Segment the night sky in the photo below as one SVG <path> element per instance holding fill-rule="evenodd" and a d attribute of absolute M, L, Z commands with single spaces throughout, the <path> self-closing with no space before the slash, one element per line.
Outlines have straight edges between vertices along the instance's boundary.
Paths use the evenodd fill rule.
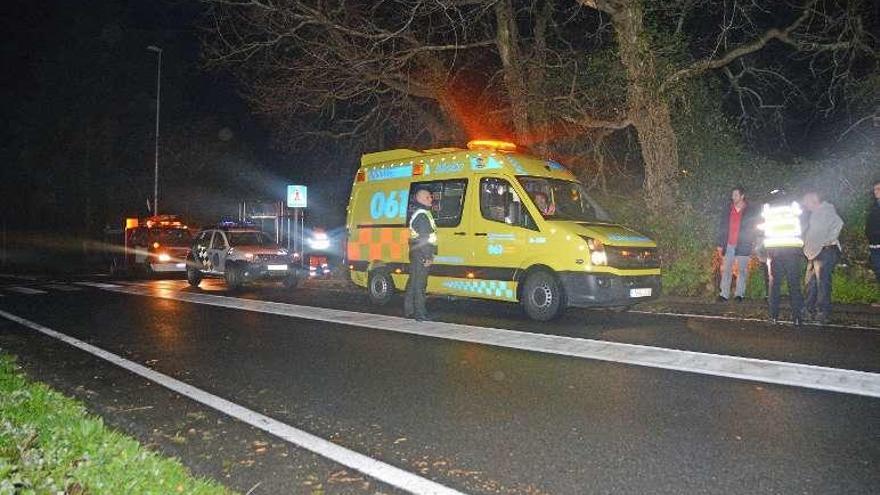
<path fill-rule="evenodd" d="M 7 39 L 3 44 L 3 107 L 6 112 L 3 153 L 4 220 L 8 229 L 41 230 L 50 229 L 94 233 L 128 215 L 146 215 L 148 198 L 152 198 L 155 124 L 156 54 L 146 49 L 149 44 L 163 48 L 160 124 L 160 212 L 183 214 L 196 224 L 208 223 L 223 214 L 235 214 L 242 199 L 282 199 L 286 183 L 305 183 L 315 187 L 314 199 L 327 195 L 336 205 L 350 183 L 350 178 L 321 177 L 321 162 L 333 158 L 284 154 L 271 144 L 269 128 L 249 112 L 230 74 L 207 70 L 200 59 L 199 2 L 166 0 L 110 1 L 41 1 L 15 0 L 3 2 L 2 27 Z M 317 200 L 311 217 L 315 223 L 341 223 L 345 211 L 328 213 Z"/>

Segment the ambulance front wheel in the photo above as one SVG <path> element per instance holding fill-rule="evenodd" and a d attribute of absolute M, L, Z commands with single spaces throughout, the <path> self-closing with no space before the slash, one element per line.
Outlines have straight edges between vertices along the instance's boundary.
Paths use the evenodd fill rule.
<path fill-rule="evenodd" d="M 391 300 L 394 292 L 394 283 L 389 272 L 381 270 L 370 272 L 368 283 L 369 298 L 372 303 L 380 306 L 388 304 Z"/>
<path fill-rule="evenodd" d="M 548 321 L 560 317 L 565 309 L 564 293 L 561 283 L 553 274 L 543 270 L 539 270 L 528 275 L 523 286 L 521 297 L 521 303 L 527 315 L 532 319 L 538 321 Z"/>

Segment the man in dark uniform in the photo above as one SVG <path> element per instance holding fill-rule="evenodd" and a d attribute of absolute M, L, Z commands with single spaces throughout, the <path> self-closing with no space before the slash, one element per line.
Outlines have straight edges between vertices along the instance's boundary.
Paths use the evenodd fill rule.
<path fill-rule="evenodd" d="M 769 319 L 774 323 L 778 323 L 782 281 L 787 281 L 790 297 L 792 320 L 795 326 L 802 326 L 804 301 L 802 290 L 804 267 L 803 243 L 802 236 L 803 223 L 802 210 L 797 202 L 786 200 L 782 191 L 774 191 L 774 201 L 770 204 L 765 204 L 761 214 L 764 222 L 759 227 L 763 232 L 762 243 L 767 256 L 768 278 L 768 305 Z"/>
<path fill-rule="evenodd" d="M 414 194 L 414 203 L 408 223 L 410 233 L 409 246 L 409 254 L 410 264 L 404 304 L 404 315 L 408 318 L 413 318 L 418 321 L 424 321 L 429 319 L 425 307 L 426 291 L 429 269 L 437 252 L 437 240 L 436 227 L 431 210 L 432 204 L 432 193 L 426 188 L 417 188 Z"/>
<path fill-rule="evenodd" d="M 880 180 L 876 180 L 873 184 L 872 189 L 872 199 L 866 220 L 865 231 L 869 246 L 870 262 L 878 283 L 880 283 Z"/>

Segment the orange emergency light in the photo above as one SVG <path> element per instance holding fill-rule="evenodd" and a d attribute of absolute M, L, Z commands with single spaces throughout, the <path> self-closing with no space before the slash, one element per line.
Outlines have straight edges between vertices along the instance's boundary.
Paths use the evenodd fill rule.
<path fill-rule="evenodd" d="M 472 140 L 467 143 L 467 147 L 471 150 L 484 149 L 488 149 L 504 151 L 516 151 L 517 147 L 514 143 L 506 141 L 496 140 L 482 139 L 480 140 Z"/>

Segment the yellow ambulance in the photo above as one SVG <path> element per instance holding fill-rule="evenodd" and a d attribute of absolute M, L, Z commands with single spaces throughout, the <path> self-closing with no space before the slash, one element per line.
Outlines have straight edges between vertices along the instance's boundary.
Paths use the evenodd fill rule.
<path fill-rule="evenodd" d="M 657 297 L 660 291 L 660 263 L 654 240 L 616 223 L 588 194 L 572 173 L 558 163 L 519 152 L 513 143 L 485 140 L 468 142 L 468 149 L 450 148 L 423 150 L 398 149 L 364 154 L 354 182 L 347 214 L 347 261 L 353 283 L 367 289 L 372 303 L 385 305 L 396 291 L 404 291 L 408 275 L 409 199 L 416 187 L 426 187 L 432 192 L 434 216 L 438 232 L 438 253 L 430 270 L 428 292 L 432 294 L 519 302 L 529 317 L 543 322 L 559 316 L 567 307 L 625 307 Z"/>

